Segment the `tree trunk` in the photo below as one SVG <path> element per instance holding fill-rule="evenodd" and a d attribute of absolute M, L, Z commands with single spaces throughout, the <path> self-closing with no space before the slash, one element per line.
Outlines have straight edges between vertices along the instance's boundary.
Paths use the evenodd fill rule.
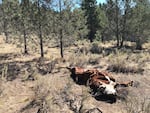
<path fill-rule="evenodd" d="M 117 47 L 119 47 L 120 41 L 119 37 L 118 28 L 116 32 L 117 43 Z"/>
<path fill-rule="evenodd" d="M 63 33 L 61 28 L 60 30 L 60 52 L 62 59 L 64 57 L 63 52 L 63 39 L 62 41 L 63 37 Z"/>
<path fill-rule="evenodd" d="M 43 43 L 42 31 L 42 27 L 40 18 L 41 16 L 40 3 L 39 2 L 41 1 L 38 0 L 38 10 L 39 18 L 38 16 L 39 20 L 38 19 L 39 23 L 38 21 L 39 27 L 39 31 L 38 29 L 39 32 L 40 44 L 41 58 L 45 57 L 44 56 Z"/>
<path fill-rule="evenodd" d="M 124 17 L 123 24 L 122 37 L 120 44 L 120 49 L 122 47 L 126 36 L 126 10 L 125 12 L 125 16 Z"/>
<path fill-rule="evenodd" d="M 138 43 L 136 45 L 136 49 L 138 50 L 142 50 L 142 45 Z"/>
<path fill-rule="evenodd" d="M 93 37 L 94 39 L 93 32 L 91 30 L 89 34 L 89 39 L 92 44 L 93 41 Z"/>
<path fill-rule="evenodd" d="M 43 43 L 43 39 L 42 34 L 41 23 L 39 26 L 39 32 L 40 44 L 41 55 L 42 59 L 44 56 Z"/>
<path fill-rule="evenodd" d="M 103 44 L 104 42 L 104 36 L 102 32 L 101 34 L 101 40 Z"/>
<path fill-rule="evenodd" d="M 122 34 L 122 38 L 121 42 L 120 47 L 122 47 L 125 39 L 126 37 L 127 32 L 127 28 L 125 27 L 127 27 L 126 23 L 127 25 L 127 20 L 128 12 L 130 8 L 130 4 L 129 6 L 130 2 L 129 4 L 130 1 L 128 0 L 123 1 L 125 2 L 125 11 L 123 19 L 123 27 Z"/>
<path fill-rule="evenodd" d="M 119 11 L 118 13 L 118 8 L 117 4 L 118 4 L 117 0 L 115 1 L 116 3 L 116 34 L 117 42 L 117 46 L 118 48 L 120 43 L 119 34 L 119 19 L 118 15 Z"/>
<path fill-rule="evenodd" d="M 27 47 L 27 39 L 26 30 L 24 28 L 24 54 L 28 54 Z"/>
<path fill-rule="evenodd" d="M 102 43 L 106 44 L 105 43 L 104 34 L 105 34 L 105 30 L 103 30 L 101 34 L 101 39 Z"/>
<path fill-rule="evenodd" d="M 137 37 L 138 39 L 136 42 L 136 49 L 138 50 L 142 50 L 142 42 L 141 37 Z"/>
<path fill-rule="evenodd" d="M 8 43 L 8 32 L 6 31 L 4 31 L 5 37 L 6 37 L 5 42 L 6 43 Z"/>
<path fill-rule="evenodd" d="M 60 23 L 60 35 L 59 33 L 60 39 L 60 52 L 62 59 L 64 57 L 63 50 L 63 23 L 61 22 L 62 18 L 62 7 L 61 0 L 59 0 L 59 8 L 60 14 L 59 12 L 59 17 L 60 21 L 59 19 Z"/>
<path fill-rule="evenodd" d="M 94 27 L 94 23 L 91 19 L 90 21 L 89 30 L 90 30 L 89 35 L 89 39 L 91 43 L 93 42 L 95 35 L 96 29 L 94 29 L 95 25 Z"/>
<path fill-rule="evenodd" d="M 122 38 L 120 45 L 120 48 L 122 48 L 124 44 L 124 41 L 125 37 L 123 35 Z"/>
<path fill-rule="evenodd" d="M 126 15 L 125 15 L 123 24 L 122 37 L 120 44 L 120 48 L 123 47 L 125 38 L 126 36 Z"/>

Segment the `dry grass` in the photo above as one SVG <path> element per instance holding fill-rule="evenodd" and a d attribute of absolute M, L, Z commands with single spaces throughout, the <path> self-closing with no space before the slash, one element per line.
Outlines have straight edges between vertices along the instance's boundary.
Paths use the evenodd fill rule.
<path fill-rule="evenodd" d="M 90 64 L 93 65 L 99 64 L 100 57 L 98 56 L 100 55 L 92 54 L 87 54 L 89 55 L 83 54 L 73 54 L 71 55 L 66 59 L 69 63 L 70 66 L 75 66 L 84 67 Z"/>
<path fill-rule="evenodd" d="M 145 43 L 143 46 L 144 49 L 148 51 L 150 51 L 150 43 Z"/>
<path fill-rule="evenodd" d="M 85 89 L 75 84 L 74 84 L 72 80 L 70 82 L 70 79 L 68 75 L 66 75 L 62 79 L 58 73 L 50 76 L 37 76 L 36 83 L 35 87 L 34 88 L 35 95 L 32 102 L 24 108 L 23 109 L 22 111 L 31 109 L 33 105 L 34 106 L 38 107 L 38 111 L 42 112 L 53 113 L 68 113 L 79 112 L 81 106 L 82 101 L 83 93 L 84 92 L 84 98 L 87 91 L 82 90 Z M 61 74 L 60 72 L 59 74 Z"/>
<path fill-rule="evenodd" d="M 150 56 L 149 58 L 150 53 L 146 52 L 141 52 L 137 54 L 136 53 L 132 54 L 134 53 L 130 53 L 129 56 L 130 60 L 131 60 L 137 63 L 142 64 L 143 64 L 150 61 Z"/>
<path fill-rule="evenodd" d="M 22 55 L 23 50 L 22 48 L 23 46 L 18 43 L 18 47 L 11 44 L 6 44 L 0 39 L 0 59 L 1 57 L 0 66 L 1 77 L 0 82 L 0 112 L 5 113 L 5 112 L 10 113 L 32 113 L 36 112 L 45 113 L 67 113 L 80 112 L 82 113 L 94 111 L 97 112 L 100 110 L 104 113 L 121 113 L 120 107 L 121 108 L 128 113 L 135 113 L 141 111 L 141 113 L 148 113 L 150 106 L 148 98 L 150 94 L 149 86 L 150 80 L 148 77 L 150 73 L 150 59 L 149 54 L 147 51 L 149 44 L 144 44 L 145 51 L 136 51 L 133 53 L 125 48 L 119 51 L 114 48 L 115 42 L 113 41 L 109 43 L 107 42 L 104 44 L 96 42 L 95 46 L 84 40 L 75 42 L 73 46 L 64 48 L 64 54 L 65 58 L 63 59 L 60 58 L 60 51 L 56 44 L 46 43 L 46 47 L 44 47 L 45 55 L 45 59 L 42 61 L 39 60 L 40 55 L 39 52 L 39 47 L 35 44 L 39 42 L 36 36 L 34 41 L 29 40 L 30 44 L 29 49 L 29 55 Z M 117 80 L 122 82 L 130 80 L 134 80 L 134 87 L 129 88 L 129 93 L 135 96 L 128 96 L 127 101 L 122 101 L 118 100 L 116 103 L 112 104 L 96 100 L 90 95 L 86 87 L 77 85 L 73 81 L 70 77 L 70 73 L 62 67 L 71 66 L 81 66 L 87 68 L 91 68 L 95 67 L 107 69 L 109 65 L 112 69 L 112 66 L 117 73 L 112 73 Z M 7 79 L 10 74 L 16 78 L 9 81 Z M 131 43 L 126 43 L 130 46 L 135 46 Z M 94 54 L 90 51 L 91 47 L 94 51 Z M 45 74 L 40 73 L 41 70 L 44 70 Z M 144 71 L 141 75 L 141 69 L 144 69 Z M 55 65 L 52 65 L 53 60 Z M 28 78 L 33 78 L 32 81 Z M 133 98 L 138 95 L 138 98 Z M 104 48 L 102 52 L 101 51 L 102 48 Z M 108 52 L 108 54 L 104 54 Z M 25 95 L 30 94 L 32 95 Z"/>
<path fill-rule="evenodd" d="M 134 60 L 132 59 L 134 58 L 129 55 L 118 51 L 116 54 L 111 54 L 109 57 L 109 61 L 110 63 L 108 67 L 108 70 L 115 72 L 130 73 L 142 73 L 144 70 L 142 65 L 140 64 L 142 63 L 137 63 L 133 61 L 138 59 L 137 56 Z"/>
<path fill-rule="evenodd" d="M 28 105 L 23 108 L 22 108 L 21 112 L 23 112 L 27 110 L 29 110 L 33 108 L 33 106 L 37 107 L 38 111 L 42 113 L 44 112 L 53 113 L 57 112 L 58 111 L 60 112 L 61 109 L 59 105 L 55 104 L 55 100 L 60 96 L 59 94 L 64 87 L 60 82 L 62 82 L 61 79 L 58 78 L 54 76 L 49 76 L 51 77 L 46 76 L 36 75 L 35 87 L 34 85 L 33 90 L 35 95 L 32 100 Z"/>
<path fill-rule="evenodd" d="M 141 99 L 142 98 L 138 99 L 140 98 L 133 96 L 129 96 L 131 97 L 127 97 L 129 98 L 124 102 L 126 111 L 128 112 L 126 113 L 150 113 L 150 98 L 146 97 L 144 97 Z"/>

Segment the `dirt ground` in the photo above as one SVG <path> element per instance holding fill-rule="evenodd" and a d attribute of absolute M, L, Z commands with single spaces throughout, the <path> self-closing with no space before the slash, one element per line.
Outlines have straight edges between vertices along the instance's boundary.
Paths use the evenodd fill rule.
<path fill-rule="evenodd" d="M 134 73 L 110 72 L 119 82 L 133 80 L 134 82 L 134 87 L 124 88 L 121 94 L 121 97 L 125 97 L 125 99 L 117 99 L 117 102 L 113 103 L 96 99 L 89 93 L 90 89 L 85 86 L 76 84 L 70 77 L 70 72 L 62 67 L 69 66 L 82 66 L 86 68 L 96 68 L 100 70 L 106 70 L 115 56 L 106 56 L 102 54 L 88 54 L 78 55 L 82 53 L 80 50 L 84 45 L 79 43 L 79 46 L 73 46 L 65 48 L 65 59 L 61 59 L 59 55 L 59 48 L 52 48 L 48 47 L 44 48 L 46 52 L 44 60 L 39 59 L 39 53 L 34 53 L 27 55 L 22 55 L 22 48 L 18 47 L 13 44 L 6 44 L 3 40 L 3 36 L 0 36 L 0 113 L 100 113 L 100 111 L 103 113 L 138 113 L 136 112 L 145 113 L 150 113 L 150 55 L 148 51 L 140 53 L 133 55 L 139 55 L 143 57 L 134 56 L 136 59 L 131 60 L 141 65 L 144 70 L 142 73 Z M 129 55 L 133 56 L 132 53 Z"/>

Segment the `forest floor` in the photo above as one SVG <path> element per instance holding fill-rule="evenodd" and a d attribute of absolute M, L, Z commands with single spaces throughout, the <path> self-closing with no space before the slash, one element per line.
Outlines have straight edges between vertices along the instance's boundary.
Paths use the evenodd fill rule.
<path fill-rule="evenodd" d="M 0 39 L 0 113 L 100 113 L 99 109 L 104 113 L 150 113 L 150 43 L 147 43 L 143 46 L 144 50 L 138 51 L 133 49 L 129 43 L 127 49 L 126 47 L 120 50 L 118 50 L 114 47 L 114 43 L 103 44 L 96 42 L 93 45 L 87 42 L 77 41 L 74 45 L 65 47 L 64 52 L 65 59 L 60 58 L 59 51 L 59 47 L 51 47 L 51 43 L 44 48 L 45 54 L 45 59 L 40 59 L 38 48 L 33 48 L 36 46 L 30 45 L 29 54 L 27 55 L 22 54 L 23 48 L 19 44 L 13 43 L 6 44 L 3 39 L 4 38 L 1 34 Z M 62 68 L 66 66 L 81 66 L 85 68 L 96 68 L 100 70 L 106 70 L 110 72 L 119 82 L 133 80 L 134 82 L 133 87 L 123 88 L 120 94 L 121 99 L 117 99 L 116 103 L 111 103 L 106 100 L 102 100 L 96 99 L 89 93 L 90 89 L 85 86 L 76 84 L 70 77 L 70 72 L 64 68 Z"/>

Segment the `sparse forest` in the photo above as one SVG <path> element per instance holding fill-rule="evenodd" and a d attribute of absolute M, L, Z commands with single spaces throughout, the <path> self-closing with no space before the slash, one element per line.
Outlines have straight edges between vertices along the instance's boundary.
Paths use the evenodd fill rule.
<path fill-rule="evenodd" d="M 106 2 L 98 4 L 96 0 L 1 0 L 0 5 L 0 113 L 150 113 L 150 30 L 150 0 L 106 0 Z M 83 67 L 87 69 L 95 69 L 107 71 L 113 75 L 118 81 L 133 80 L 133 87 L 118 89 L 119 95 L 116 103 L 111 104 L 105 100 L 92 97 L 91 91 L 88 87 L 77 84 L 70 78 L 70 72 L 65 67 Z"/>
<path fill-rule="evenodd" d="M 33 35 L 37 36 L 39 39 L 39 43 L 40 47 L 41 57 L 44 57 L 43 43 L 48 40 L 52 39 L 57 40 L 58 45 L 60 48 L 60 53 L 61 57 L 64 57 L 64 47 L 69 44 L 69 45 L 73 44 L 75 40 L 81 40 L 86 39 L 92 41 L 97 40 L 103 42 L 112 40 L 116 41 L 116 46 L 119 48 L 124 48 L 124 41 L 128 41 L 137 43 L 135 49 L 142 50 L 142 45 L 148 41 L 150 37 L 149 36 L 150 22 L 149 24 L 150 16 L 150 5 L 149 0 L 140 1 L 138 0 L 107 0 L 107 3 L 103 4 L 97 4 L 96 0 L 90 0 L 92 1 L 86 0 L 72 0 L 74 1 L 68 0 L 20 0 L 22 1 L 15 0 L 9 1 L 11 0 L 3 0 L 0 6 L 1 22 L 0 26 L 1 30 L 1 34 L 4 34 L 5 38 L 5 42 L 7 43 L 11 42 L 13 36 L 19 37 L 19 41 L 24 44 L 24 53 L 27 54 L 29 47 L 28 47 L 30 39 Z"/>

